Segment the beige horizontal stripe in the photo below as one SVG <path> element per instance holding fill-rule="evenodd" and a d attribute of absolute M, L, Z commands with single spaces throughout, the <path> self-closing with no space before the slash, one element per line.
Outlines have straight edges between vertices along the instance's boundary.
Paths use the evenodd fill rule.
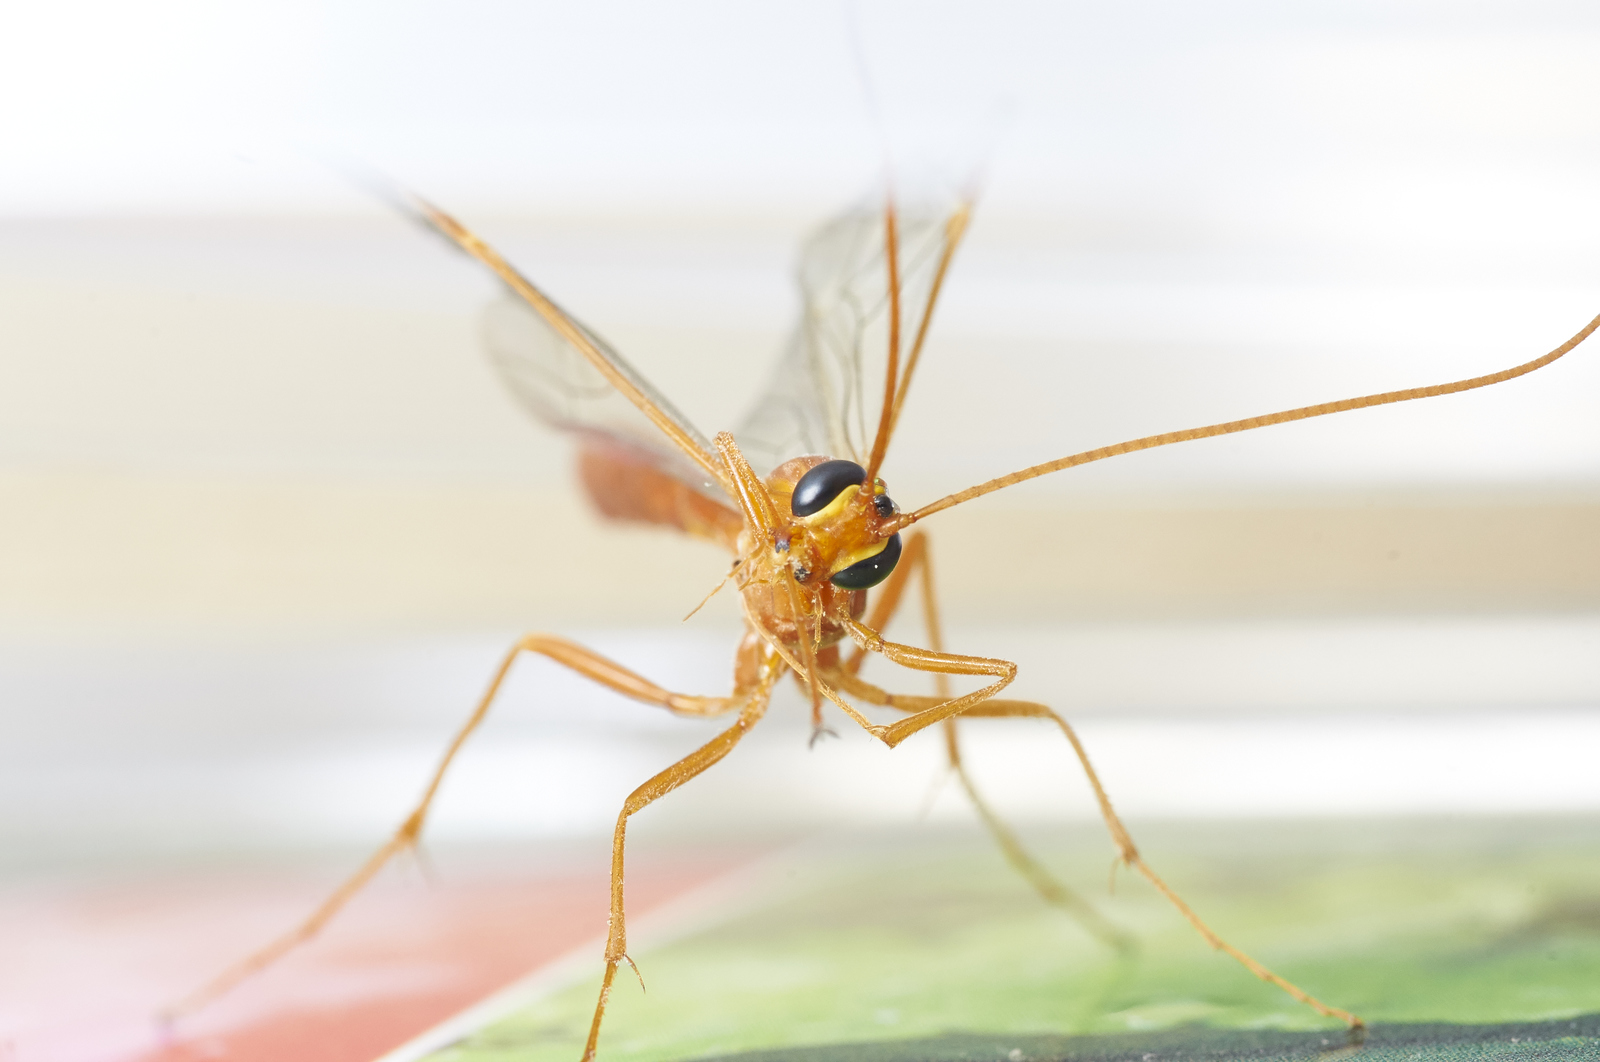
<path fill-rule="evenodd" d="M 576 494 L 487 485 L 249 482 L 125 475 L 11 473 L 0 481 L 0 627 L 14 632 L 131 631 L 238 635 L 674 623 L 717 582 L 727 561 L 711 547 L 651 529 L 606 525 L 590 514 Z M 1476 494 L 1439 501 L 1336 497 L 1318 505 L 1256 497 L 1250 503 L 1019 509 L 977 505 L 929 520 L 945 609 L 959 622 L 1001 623 L 1096 619 L 1478 611 L 1572 611 L 1600 609 L 1600 502 Z M 722 594 L 703 622 L 734 622 L 733 602 Z"/>

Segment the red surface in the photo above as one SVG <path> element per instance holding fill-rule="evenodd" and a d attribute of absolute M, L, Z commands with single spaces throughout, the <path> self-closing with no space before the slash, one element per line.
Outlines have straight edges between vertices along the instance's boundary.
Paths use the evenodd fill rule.
<path fill-rule="evenodd" d="M 38 889 L 0 896 L 0 941 L 5 941 L 0 979 L 0 1062 L 284 1062 L 368 1062 L 547 962 L 599 937 L 606 925 L 606 883 L 603 862 L 590 872 L 558 874 L 477 874 L 428 885 L 416 875 L 391 875 L 363 895 L 318 938 L 164 1036 L 150 1016 L 307 912 L 335 876 L 264 879 L 258 876 L 152 881 L 114 887 Z M 727 854 L 689 859 L 642 858 L 629 863 L 628 910 L 634 918 L 731 868 L 737 860 Z"/>

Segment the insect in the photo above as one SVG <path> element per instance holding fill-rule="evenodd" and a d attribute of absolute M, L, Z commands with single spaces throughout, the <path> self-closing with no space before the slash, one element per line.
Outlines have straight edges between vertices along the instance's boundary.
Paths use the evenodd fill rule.
<path fill-rule="evenodd" d="M 708 440 L 617 353 L 454 218 L 425 201 L 407 198 L 408 211 L 496 275 L 507 289 L 486 317 L 488 348 L 513 390 L 541 419 L 577 438 L 580 479 L 604 516 L 665 526 L 721 544 L 734 558 L 723 583 L 733 582 L 746 620 L 728 695 L 672 692 L 578 644 L 551 634 L 527 634 L 508 651 L 479 703 L 455 735 L 416 807 L 391 837 L 301 925 L 232 968 L 179 1005 L 174 1014 L 196 1009 L 320 930 L 390 859 L 416 844 L 439 786 L 460 749 L 485 718 L 510 668 L 523 653 L 541 655 L 627 697 L 686 717 L 733 716 L 734 722 L 699 749 L 638 786 L 625 800 L 613 835 L 609 923 L 602 984 L 582 1059 L 594 1058 L 617 969 L 628 963 L 624 885 L 627 826 L 632 815 L 718 763 L 762 720 L 779 679 L 792 674 L 809 696 L 814 739 L 825 731 L 824 712 L 830 707 L 890 748 L 937 724 L 942 730 L 951 767 L 1006 856 L 1043 895 L 1114 947 L 1121 934 L 1040 867 L 984 802 L 962 765 L 957 720 L 976 717 L 1044 719 L 1057 726 L 1090 782 L 1119 864 L 1147 878 L 1209 944 L 1304 1005 L 1360 1033 L 1360 1017 L 1308 994 L 1225 941 L 1148 865 L 1118 816 L 1072 726 L 1047 705 L 1000 697 L 1018 671 L 1010 661 L 947 652 L 942 641 L 924 520 L 957 505 L 1049 473 L 1140 450 L 1351 410 L 1477 389 L 1530 373 L 1564 356 L 1600 326 L 1599 316 L 1556 350 L 1500 372 L 1432 386 L 1393 391 L 1134 439 L 1034 465 L 907 510 L 895 503 L 881 474 L 927 338 L 939 295 L 971 215 L 971 203 L 903 210 L 893 202 L 851 211 L 820 230 L 805 246 L 799 267 L 806 316 L 744 426 Z M 935 695 L 898 694 L 860 678 L 870 655 L 934 677 Z M 926 648 L 889 641 L 880 633 L 901 605 L 916 576 L 929 642 Z M 893 723 L 875 723 L 858 704 L 904 713 Z M 956 696 L 949 676 L 976 677 L 982 687 Z"/>

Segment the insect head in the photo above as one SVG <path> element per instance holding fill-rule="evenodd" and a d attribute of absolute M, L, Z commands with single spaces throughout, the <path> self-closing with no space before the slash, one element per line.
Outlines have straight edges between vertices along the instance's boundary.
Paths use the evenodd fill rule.
<path fill-rule="evenodd" d="M 886 518 L 894 514 L 896 507 L 886 494 L 881 479 L 868 486 L 866 470 L 859 464 L 846 460 L 829 460 L 812 467 L 796 483 L 790 501 L 791 513 L 798 518 L 826 518 L 843 509 L 858 489 L 871 490 L 871 504 L 878 518 Z M 892 573 L 900 557 L 902 546 L 899 533 L 894 533 L 868 556 L 859 559 L 832 575 L 830 581 L 842 589 L 861 590 L 876 586 Z"/>

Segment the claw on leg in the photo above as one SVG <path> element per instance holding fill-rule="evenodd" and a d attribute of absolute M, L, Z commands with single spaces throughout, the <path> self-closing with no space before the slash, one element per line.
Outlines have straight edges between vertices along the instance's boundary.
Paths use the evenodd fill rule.
<path fill-rule="evenodd" d="M 829 737 L 838 738 L 837 732 L 824 725 L 815 725 L 808 741 L 808 748 L 814 748 L 823 737 Z"/>
<path fill-rule="evenodd" d="M 634 960 L 629 956 L 625 954 L 621 957 L 630 967 L 634 973 L 639 984 L 641 992 L 647 992 L 647 990 L 642 974 Z"/>

